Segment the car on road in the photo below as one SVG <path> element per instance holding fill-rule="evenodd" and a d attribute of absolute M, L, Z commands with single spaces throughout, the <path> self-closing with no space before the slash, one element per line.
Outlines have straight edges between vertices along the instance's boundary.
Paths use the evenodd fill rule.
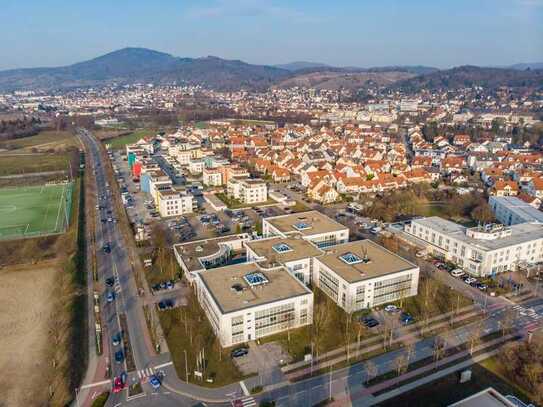
<path fill-rule="evenodd" d="M 120 345 L 121 341 L 121 334 L 122 333 L 118 332 L 112 336 L 112 342 L 113 346 L 117 346 Z"/>
<path fill-rule="evenodd" d="M 115 282 L 115 278 L 113 277 L 108 277 L 110 278 L 106 278 L 105 283 L 108 287 L 112 287 L 113 286 Z"/>
<path fill-rule="evenodd" d="M 113 291 L 109 291 L 106 296 L 106 299 L 108 303 L 114 302 L 112 301 L 115 299 L 115 295 Z"/>
<path fill-rule="evenodd" d="M 112 393 L 118 393 L 122 391 L 124 389 L 125 385 L 122 380 L 121 377 L 115 377 L 112 391 L 114 392 Z"/>
<path fill-rule="evenodd" d="M 244 347 L 239 348 L 235 349 L 231 352 L 231 357 L 234 358 L 242 357 L 247 355 L 249 353 L 249 349 Z"/>
<path fill-rule="evenodd" d="M 385 311 L 391 313 L 395 313 L 400 311 L 402 310 L 398 307 L 394 305 L 386 305 L 384 309 Z"/>
<path fill-rule="evenodd" d="M 118 350 L 120 351 L 116 351 L 114 356 L 115 358 L 115 362 L 120 364 L 121 363 L 124 361 L 124 354 L 122 350 Z"/>
<path fill-rule="evenodd" d="M 161 384 L 160 379 L 155 375 L 153 375 L 149 377 L 149 382 L 151 386 L 152 386 L 154 390 L 158 390 L 160 388 Z"/>
<path fill-rule="evenodd" d="M 103 248 L 103 252 L 107 254 L 110 253 L 111 253 L 111 248 L 110 243 L 105 243 L 107 244 L 104 244 Z"/>

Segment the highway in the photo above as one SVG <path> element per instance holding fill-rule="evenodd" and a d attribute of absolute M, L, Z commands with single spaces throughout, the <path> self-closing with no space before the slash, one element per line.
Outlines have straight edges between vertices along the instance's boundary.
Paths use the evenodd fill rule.
<path fill-rule="evenodd" d="M 242 388 L 252 388 L 258 384 L 258 377 L 247 379 L 243 384 L 235 383 L 221 388 L 209 389 L 182 381 L 177 375 L 168 352 L 157 355 L 152 347 L 143 313 L 143 298 L 139 296 L 133 273 L 133 269 L 119 225 L 114 222 L 100 222 L 104 218 L 119 218 L 125 214 L 116 213 L 107 183 L 105 168 L 106 163 L 102 162 L 98 142 L 86 130 L 81 130 L 80 134 L 94 167 L 98 202 L 103 208 L 96 211 L 96 231 L 97 263 L 99 280 L 94 289 L 100 293 L 103 329 L 103 347 L 108 355 L 112 378 L 127 371 L 129 383 L 141 382 L 143 391 L 139 396 L 128 398 L 127 390 L 117 393 L 112 393 L 106 405 L 116 407 L 121 405 L 142 406 L 194 406 L 200 401 L 215 405 L 230 405 L 230 399 L 245 398 L 247 407 L 254 405 L 263 398 L 276 400 L 278 406 L 305 406 L 314 404 L 329 397 L 330 392 L 335 398 L 358 392 L 362 387 L 365 363 L 360 363 L 294 383 L 286 382 L 276 383 L 263 395 L 251 397 Z M 494 299 L 485 304 L 488 308 L 487 318 L 482 322 L 460 327 L 450 332 L 450 345 L 466 342 L 470 331 L 476 326 L 481 324 L 486 334 L 498 331 L 507 307 L 513 308 L 517 316 L 514 328 L 525 330 L 540 323 L 543 313 L 543 301 L 539 300 L 531 303 L 529 307 L 512 306 L 501 300 Z M 128 346 L 131 350 L 134 366 L 130 369 L 125 359 L 122 363 L 115 363 L 113 356 L 122 346 L 112 344 L 111 335 L 121 331 L 121 318 L 126 318 L 126 330 L 123 337 L 129 338 Z M 393 362 L 400 350 L 386 353 L 372 359 L 381 374 L 393 369 Z M 433 337 L 417 342 L 412 361 L 428 357 L 432 353 Z M 147 381 L 148 377 L 159 371 L 165 374 L 160 388 L 155 392 Z M 114 277 L 115 281 L 113 287 L 107 287 L 104 280 Z M 115 292 L 115 299 L 108 303 L 106 294 L 110 291 Z M 104 253 L 102 246 L 108 242 L 111 246 L 111 253 Z M 89 401 L 88 392 L 80 395 L 82 400 Z M 106 383 L 102 387 L 108 390 L 112 384 Z"/>

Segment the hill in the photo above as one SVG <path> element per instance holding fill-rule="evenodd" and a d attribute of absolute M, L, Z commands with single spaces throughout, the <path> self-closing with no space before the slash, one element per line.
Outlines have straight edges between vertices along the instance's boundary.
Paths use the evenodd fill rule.
<path fill-rule="evenodd" d="M 313 62 L 301 61 L 295 61 L 297 62 L 293 62 L 284 64 L 281 64 L 273 65 L 278 68 L 283 69 L 290 71 L 296 71 L 304 69 L 310 69 L 315 68 L 320 69 L 325 68 L 329 68 L 330 66 L 326 64 Z"/>
<path fill-rule="evenodd" d="M 68 66 L 49 68 L 35 68 L 0 71 L 0 90 L 9 91 L 20 89 L 45 89 L 96 86 L 114 83 L 123 84 L 139 82 L 152 82 L 160 84 L 182 83 L 206 85 L 213 88 L 227 90 L 245 88 L 265 88 L 279 79 L 290 75 L 289 71 L 275 67 L 249 64 L 236 60 L 226 60 L 216 57 L 192 58 L 180 58 L 164 53 L 142 48 L 125 48 L 90 60 Z"/>
<path fill-rule="evenodd" d="M 423 75 L 421 75 L 399 81 L 391 85 L 390 88 L 396 90 L 402 90 L 406 92 L 417 92 L 423 89 L 434 91 L 448 89 L 456 89 L 466 87 L 479 86 L 487 88 L 495 88 L 501 86 L 508 86 L 518 88 L 543 87 L 543 70 L 525 70 L 494 68 L 488 68 L 472 66 L 462 66 L 446 70 L 442 70 Z"/>

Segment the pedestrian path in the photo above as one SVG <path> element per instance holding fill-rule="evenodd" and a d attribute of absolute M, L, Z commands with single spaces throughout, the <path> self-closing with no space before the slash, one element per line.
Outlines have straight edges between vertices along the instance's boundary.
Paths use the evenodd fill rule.
<path fill-rule="evenodd" d="M 244 397 L 246 398 L 238 399 L 232 401 L 232 406 L 237 407 L 252 407 L 257 405 L 256 400 L 252 397 Z"/>
<path fill-rule="evenodd" d="M 137 371 L 137 374 L 140 381 L 146 381 L 148 377 L 149 377 L 155 374 L 155 372 L 154 368 L 150 367 L 149 368 L 141 369 Z"/>

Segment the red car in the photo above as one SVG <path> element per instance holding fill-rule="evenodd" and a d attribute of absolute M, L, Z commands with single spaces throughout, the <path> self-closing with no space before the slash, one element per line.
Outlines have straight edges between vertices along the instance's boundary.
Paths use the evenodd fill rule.
<path fill-rule="evenodd" d="M 112 391 L 115 393 L 117 393 L 123 390 L 125 386 L 125 385 L 122 380 L 121 377 L 115 377 Z"/>

